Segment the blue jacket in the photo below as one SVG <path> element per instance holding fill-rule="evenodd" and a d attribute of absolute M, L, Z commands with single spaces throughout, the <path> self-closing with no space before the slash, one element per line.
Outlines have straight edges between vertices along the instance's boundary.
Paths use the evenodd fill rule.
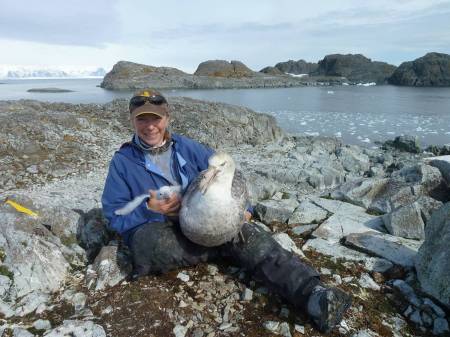
<path fill-rule="evenodd" d="M 162 222 L 168 220 L 164 215 L 147 209 L 146 200 L 130 213 L 125 215 L 117 215 L 113 213 L 139 195 L 146 194 L 150 189 L 157 190 L 163 186 L 172 184 L 163 177 L 159 169 L 151 162 L 146 160 L 143 152 L 135 143 L 131 142 L 123 145 L 114 155 L 111 161 L 102 197 L 103 212 L 109 221 L 109 227 L 120 234 L 128 245 L 131 235 L 137 227 L 149 222 Z M 189 184 L 200 172 L 208 167 L 208 159 L 213 154 L 213 150 L 189 138 L 172 133 L 173 148 L 172 155 L 172 170 L 180 179 L 184 191 Z"/>

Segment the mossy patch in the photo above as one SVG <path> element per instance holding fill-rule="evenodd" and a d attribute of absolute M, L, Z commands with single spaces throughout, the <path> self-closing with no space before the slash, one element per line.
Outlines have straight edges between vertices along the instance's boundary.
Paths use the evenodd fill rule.
<path fill-rule="evenodd" d="M 71 234 L 73 235 L 65 236 L 61 237 L 61 243 L 68 247 L 72 245 L 73 244 L 77 244 L 78 242 L 75 234 Z"/>
<path fill-rule="evenodd" d="M 0 265 L 0 275 L 2 275 L 6 276 L 12 280 L 14 279 L 14 274 L 4 265 Z"/>
<path fill-rule="evenodd" d="M 0 262 L 4 262 L 5 258 L 6 258 L 6 254 L 4 250 L 0 248 Z"/>

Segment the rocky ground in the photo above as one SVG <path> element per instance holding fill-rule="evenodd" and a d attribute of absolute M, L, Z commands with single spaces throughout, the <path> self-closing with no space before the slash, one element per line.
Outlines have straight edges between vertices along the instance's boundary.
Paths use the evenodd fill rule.
<path fill-rule="evenodd" d="M 101 210 L 100 200 L 108 163 L 115 149 L 131 135 L 125 101 L 119 100 L 103 105 L 89 104 L 77 105 L 22 101 L 0 102 L 0 159 L 2 174 L 0 178 L 0 196 L 17 202 L 38 213 L 35 217 L 19 212 L 8 203 L 0 205 L 0 336 L 320 336 L 304 314 L 296 311 L 231 261 L 221 261 L 178 270 L 162 276 L 150 276 L 133 283 L 125 281 L 130 268 L 128 253 L 118 238 L 108 231 Z M 225 149 L 233 155 L 248 180 L 257 223 L 272 234 L 279 243 L 318 269 L 326 283 L 340 287 L 352 294 L 355 303 L 330 336 L 414 336 L 449 335 L 450 281 L 450 253 L 447 243 L 450 238 L 450 165 L 447 157 L 427 159 L 432 154 L 422 152 L 412 138 L 400 138 L 375 151 L 342 144 L 336 139 L 285 135 L 277 126 L 273 118 L 240 107 L 173 97 L 171 102 L 174 118 L 172 128 L 216 148 Z"/>

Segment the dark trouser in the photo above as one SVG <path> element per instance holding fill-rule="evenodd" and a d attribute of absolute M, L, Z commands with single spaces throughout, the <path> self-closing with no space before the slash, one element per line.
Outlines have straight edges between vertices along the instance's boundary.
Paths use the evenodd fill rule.
<path fill-rule="evenodd" d="M 133 256 L 134 272 L 140 275 L 146 275 L 150 273 L 163 273 L 176 268 L 189 266 L 204 262 L 211 261 L 220 257 L 228 257 L 235 263 L 251 272 L 256 279 L 263 282 L 268 288 L 276 292 L 298 308 L 304 308 L 311 291 L 320 282 L 319 275 L 313 268 L 301 261 L 299 257 L 285 250 L 274 240 L 270 234 L 253 224 L 245 223 L 242 229 L 243 241 L 228 243 L 219 247 L 208 248 L 193 243 L 183 236 L 178 225 L 167 223 L 149 223 L 138 228 L 133 235 L 130 242 L 130 248 Z"/>

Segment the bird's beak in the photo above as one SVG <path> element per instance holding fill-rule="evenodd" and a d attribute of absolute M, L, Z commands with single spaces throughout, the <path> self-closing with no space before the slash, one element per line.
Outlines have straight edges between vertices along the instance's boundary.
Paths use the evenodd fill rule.
<path fill-rule="evenodd" d="M 199 184 L 199 187 L 202 194 L 205 194 L 208 188 L 211 184 L 214 179 L 217 175 L 219 171 L 217 168 L 208 168 L 205 172 L 203 177 Z"/>

